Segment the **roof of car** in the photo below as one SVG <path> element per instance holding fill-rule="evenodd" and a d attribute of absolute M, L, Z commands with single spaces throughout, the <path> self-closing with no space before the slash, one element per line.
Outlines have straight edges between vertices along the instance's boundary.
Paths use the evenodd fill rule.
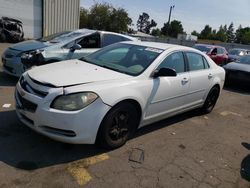
<path fill-rule="evenodd" d="M 133 37 L 123 34 L 113 32 L 105 31 L 98 30 L 84 29 L 77 29 L 79 30 L 71 31 L 77 33 L 82 33 L 83 35 L 87 35 L 92 34 L 96 32 L 102 33 L 111 34 L 122 36 L 127 38 L 133 41 L 137 41 L 139 39 L 137 39 L 134 37 Z"/>

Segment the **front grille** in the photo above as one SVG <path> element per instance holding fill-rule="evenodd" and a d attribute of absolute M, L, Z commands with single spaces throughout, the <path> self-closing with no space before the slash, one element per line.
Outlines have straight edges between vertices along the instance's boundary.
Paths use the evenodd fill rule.
<path fill-rule="evenodd" d="M 76 133 L 74 131 L 68 130 L 59 129 L 47 126 L 41 126 L 42 129 L 49 133 L 55 134 L 63 136 L 71 137 L 75 137 L 76 135 Z"/>
<path fill-rule="evenodd" d="M 10 67 L 5 64 L 3 64 L 3 67 L 8 71 L 12 73 L 13 73 L 13 68 Z"/>
<path fill-rule="evenodd" d="M 17 98 L 20 102 L 20 104 L 18 104 L 18 108 L 29 111 L 33 113 L 35 112 L 37 108 L 37 104 L 33 103 L 34 102 L 29 101 L 21 96 L 18 91 L 17 93 L 16 91 L 17 95 Z"/>
<path fill-rule="evenodd" d="M 47 95 L 49 93 L 45 92 L 35 89 L 29 84 L 28 83 L 25 79 L 24 81 L 24 77 L 21 77 L 20 82 L 21 87 L 26 91 L 26 92 L 31 93 L 43 98 L 47 96 Z"/>

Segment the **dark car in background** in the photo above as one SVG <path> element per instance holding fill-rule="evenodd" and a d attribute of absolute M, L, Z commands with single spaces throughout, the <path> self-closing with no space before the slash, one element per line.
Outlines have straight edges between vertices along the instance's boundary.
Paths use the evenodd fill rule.
<path fill-rule="evenodd" d="M 227 50 L 223 47 L 214 45 L 202 44 L 197 44 L 192 47 L 196 49 L 197 49 L 205 53 L 218 65 L 223 65 L 227 63 L 228 61 L 228 54 Z"/>
<path fill-rule="evenodd" d="M 229 53 L 228 58 L 228 62 L 234 62 L 239 60 L 240 58 L 240 57 L 250 54 L 250 50 L 246 49 L 236 48 L 232 48 L 234 49 L 230 49 L 228 53 Z"/>
<path fill-rule="evenodd" d="M 250 82 L 250 55 L 246 55 L 241 57 L 240 58 L 237 62 L 233 62 L 229 63 L 228 64 L 223 66 L 226 72 L 226 83 L 228 84 L 232 81 L 237 81 L 244 82 L 249 84 Z"/>

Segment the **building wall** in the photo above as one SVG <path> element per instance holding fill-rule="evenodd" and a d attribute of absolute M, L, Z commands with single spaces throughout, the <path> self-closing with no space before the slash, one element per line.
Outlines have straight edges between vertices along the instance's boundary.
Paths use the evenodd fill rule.
<path fill-rule="evenodd" d="M 80 0 L 43 0 L 43 35 L 46 36 L 55 33 L 67 30 L 74 30 L 79 28 L 80 10 Z"/>
<path fill-rule="evenodd" d="M 42 33 L 42 0 L 0 0 L 0 17 L 4 16 L 12 18 L 17 19 L 23 22 L 24 36 L 26 38 L 36 38 L 41 37 Z"/>

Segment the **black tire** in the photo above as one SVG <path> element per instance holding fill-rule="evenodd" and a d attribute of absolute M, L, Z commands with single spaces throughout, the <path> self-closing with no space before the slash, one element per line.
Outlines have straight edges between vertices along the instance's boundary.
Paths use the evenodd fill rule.
<path fill-rule="evenodd" d="M 210 113 L 213 109 L 216 103 L 219 96 L 220 91 L 219 87 L 216 86 L 212 88 L 208 94 L 208 95 L 202 108 L 202 112 L 205 114 L 206 114 Z"/>
<path fill-rule="evenodd" d="M 106 115 L 102 122 L 98 132 L 97 139 L 97 144 L 107 149 L 114 149 L 119 147 L 125 144 L 129 137 L 134 133 L 138 126 L 140 118 L 139 113 L 132 103 L 124 102 L 118 104 L 111 109 Z"/>

